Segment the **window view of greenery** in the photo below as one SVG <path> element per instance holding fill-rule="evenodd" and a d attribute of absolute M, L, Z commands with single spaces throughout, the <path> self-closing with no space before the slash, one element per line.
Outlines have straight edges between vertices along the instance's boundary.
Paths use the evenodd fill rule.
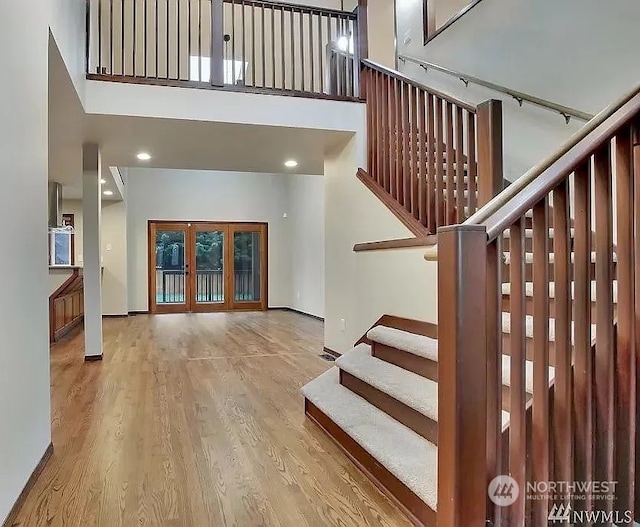
<path fill-rule="evenodd" d="M 185 267 L 185 235 L 184 231 L 157 231 L 156 236 L 156 299 L 157 303 L 185 303 L 185 275 L 184 271 Z"/>
<path fill-rule="evenodd" d="M 220 231 L 200 231 L 196 233 L 196 266 L 197 270 L 214 270 L 221 271 L 223 268 L 223 258 L 224 234 Z"/>
<path fill-rule="evenodd" d="M 257 232 L 235 232 L 234 237 L 235 301 L 259 301 L 261 297 L 260 256 L 260 234 Z"/>
<path fill-rule="evenodd" d="M 196 278 L 196 302 L 201 303 L 212 303 L 224 301 L 224 233 L 221 231 L 197 231 L 195 238 Z"/>
<path fill-rule="evenodd" d="M 155 244 L 156 258 L 156 303 L 185 303 L 185 254 L 185 231 L 157 231 Z M 195 232 L 195 301 L 199 303 L 213 303 L 224 302 L 224 232 L 216 230 Z M 236 301 L 259 301 L 261 297 L 260 252 L 260 234 L 256 232 L 235 232 L 233 240 L 234 277 L 235 290 L 234 295 Z"/>

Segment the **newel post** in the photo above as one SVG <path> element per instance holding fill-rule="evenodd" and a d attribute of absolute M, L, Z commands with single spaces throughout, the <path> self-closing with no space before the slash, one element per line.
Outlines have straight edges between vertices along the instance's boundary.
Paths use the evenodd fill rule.
<path fill-rule="evenodd" d="M 354 91 L 353 95 L 364 99 L 365 95 L 362 79 L 362 72 L 363 70 L 361 61 L 368 59 L 368 9 L 367 0 L 358 0 L 358 5 L 356 9 L 356 17 L 354 45 Z"/>
<path fill-rule="evenodd" d="M 472 225 L 452 225 L 438 229 L 438 323 L 439 328 L 438 401 L 438 497 L 437 524 L 449 527 L 484 527 L 487 515 L 487 463 L 485 454 L 487 441 L 487 378 L 486 373 L 487 349 L 486 292 L 487 238 L 485 226 Z"/>
<path fill-rule="evenodd" d="M 357 21 L 356 23 L 357 27 L 357 34 L 358 38 L 355 44 L 359 59 L 362 60 L 368 59 L 368 0 L 358 0 L 358 5 L 356 9 Z"/>
<path fill-rule="evenodd" d="M 478 206 L 481 207 L 502 191 L 504 183 L 503 166 L 503 132 L 502 101 L 492 99 L 479 104 L 477 111 L 477 117 L 478 123 L 477 128 L 478 190 Z"/>

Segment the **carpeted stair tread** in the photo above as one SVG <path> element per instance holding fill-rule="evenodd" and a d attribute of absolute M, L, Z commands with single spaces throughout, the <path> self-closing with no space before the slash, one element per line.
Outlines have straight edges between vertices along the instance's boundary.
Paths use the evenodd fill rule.
<path fill-rule="evenodd" d="M 534 323 L 534 315 L 525 315 L 525 334 L 527 338 L 532 339 L 533 337 Z M 509 334 L 511 325 L 510 314 L 509 312 L 502 312 L 502 332 Z M 552 318 L 548 319 L 549 327 L 549 342 L 555 342 L 555 319 Z M 591 340 L 595 339 L 596 331 L 596 324 L 591 324 Z M 571 322 L 570 334 L 572 343 L 574 339 L 574 322 Z"/>
<path fill-rule="evenodd" d="M 525 252 L 525 263 L 530 264 L 534 263 L 534 254 L 531 252 Z M 510 256 L 510 252 L 504 252 L 504 264 L 510 264 L 511 257 Z M 590 262 L 595 264 L 596 260 L 596 252 L 592 251 L 590 255 Z M 553 264 L 555 259 L 555 254 L 551 251 L 549 254 L 549 263 Z M 575 264 L 575 253 L 571 251 L 570 256 L 570 262 Z M 617 263 L 617 257 L 616 253 L 612 253 L 612 261 Z"/>
<path fill-rule="evenodd" d="M 525 282 L 525 295 L 528 297 L 533 297 L 533 282 Z M 617 280 L 614 280 L 612 288 L 613 296 L 613 302 L 617 304 L 618 295 Z M 511 291 L 511 283 L 502 283 L 502 295 L 510 295 Z M 591 300 L 596 301 L 596 282 L 595 280 L 591 282 Z M 555 297 L 555 282 L 549 282 L 549 295 L 553 300 Z M 574 286 L 575 282 L 571 282 L 571 298 L 575 300 L 575 288 Z"/>
<path fill-rule="evenodd" d="M 336 361 L 336 365 L 343 370 L 428 417 L 434 421 L 438 421 L 438 390 L 437 383 L 424 377 L 372 356 L 370 346 L 366 344 L 360 344 L 351 351 L 343 355 Z"/>
<path fill-rule="evenodd" d="M 525 237 L 528 238 L 533 238 L 533 229 L 531 228 L 526 228 L 525 231 Z M 549 228 L 549 239 L 553 239 L 554 237 L 554 228 L 550 227 L 552 228 Z M 505 238 L 510 238 L 510 229 L 508 229 L 504 231 L 503 236 Z M 570 228 L 569 237 L 573 237 L 575 233 L 575 229 L 574 228 Z"/>
<path fill-rule="evenodd" d="M 505 386 L 511 386 L 511 356 L 503 354 L 502 359 L 502 384 Z M 525 363 L 525 389 L 528 394 L 533 394 L 533 372 L 534 362 L 527 360 Z M 555 377 L 555 368 L 551 366 L 549 368 L 549 379 L 551 383 Z M 504 416 L 503 418 L 503 426 L 504 424 Z"/>
<path fill-rule="evenodd" d="M 339 369 L 335 366 L 303 387 L 302 391 L 305 397 L 326 415 L 382 465 L 401 481 L 432 509 L 436 511 L 437 501 L 437 450 L 436 446 L 352 392 L 339 383 Z"/>
<path fill-rule="evenodd" d="M 367 332 L 367 338 L 372 341 L 410 353 L 433 361 L 437 361 L 438 351 L 438 344 L 436 339 L 403 331 L 397 329 L 384 326 L 376 326 Z"/>
<path fill-rule="evenodd" d="M 438 383 L 424 377 L 372 356 L 370 346 L 366 344 L 360 344 L 337 360 L 336 365 L 341 369 L 382 392 L 390 396 L 436 422 L 438 421 Z M 503 426 L 509 422 L 509 413 L 503 410 L 502 415 Z"/>

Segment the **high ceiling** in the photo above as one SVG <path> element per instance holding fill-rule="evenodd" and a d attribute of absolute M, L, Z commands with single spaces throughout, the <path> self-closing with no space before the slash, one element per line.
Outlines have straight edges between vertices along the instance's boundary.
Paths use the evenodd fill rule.
<path fill-rule="evenodd" d="M 104 179 L 111 177 L 109 166 L 127 167 L 138 166 L 161 168 L 234 171 L 271 174 L 291 172 L 284 165 L 284 160 L 295 159 L 299 164 L 294 172 L 300 174 L 322 174 L 324 170 L 324 155 L 326 151 L 347 140 L 351 136 L 344 132 L 183 120 L 85 114 L 55 43 L 50 42 L 49 148 L 50 154 L 50 179 L 63 183 L 63 196 L 76 199 L 82 196 L 81 173 L 81 144 L 92 141 L 101 145 Z M 142 151 L 152 154 L 152 160 L 145 162 L 137 161 L 136 154 Z"/>

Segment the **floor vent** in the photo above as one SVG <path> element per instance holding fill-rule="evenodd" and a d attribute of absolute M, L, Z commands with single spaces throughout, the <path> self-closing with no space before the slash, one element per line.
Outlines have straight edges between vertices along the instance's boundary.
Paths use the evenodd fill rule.
<path fill-rule="evenodd" d="M 337 359 L 332 355 L 327 353 L 323 353 L 318 356 L 328 362 L 333 362 Z"/>

